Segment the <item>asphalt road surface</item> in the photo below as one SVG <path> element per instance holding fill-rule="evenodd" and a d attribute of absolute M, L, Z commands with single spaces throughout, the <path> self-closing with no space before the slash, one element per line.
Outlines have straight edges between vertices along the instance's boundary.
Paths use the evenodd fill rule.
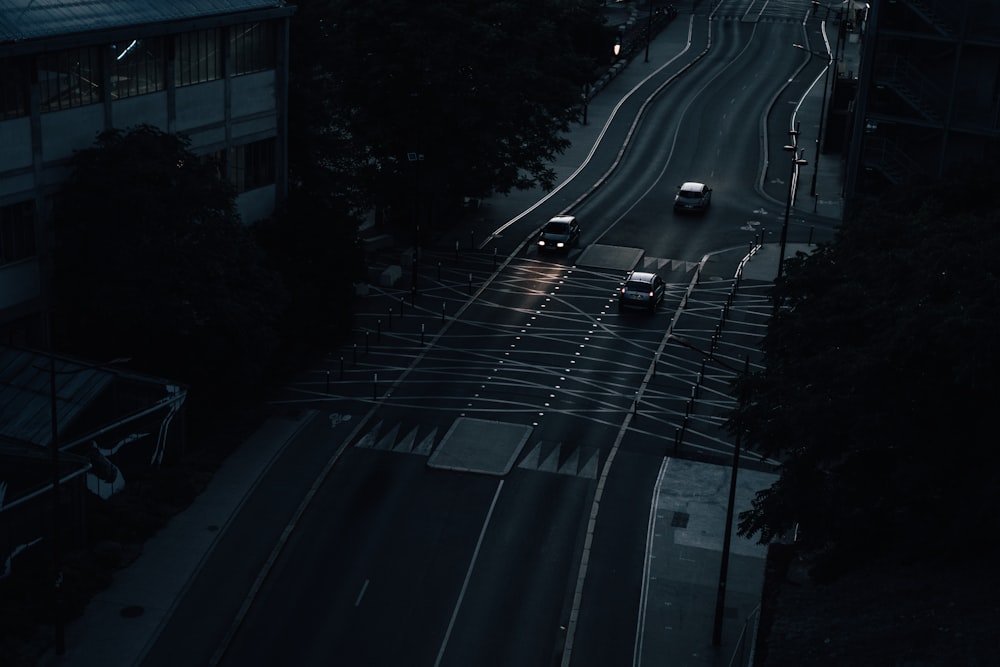
<path fill-rule="evenodd" d="M 776 233 L 778 212 L 762 191 L 769 147 L 768 112 L 801 66 L 801 54 L 790 46 L 804 38 L 799 3 L 719 2 L 712 21 L 684 17 L 670 25 L 677 57 L 655 71 L 627 98 L 573 182 L 478 244 L 475 253 L 428 249 L 422 255 L 419 294 L 372 298 L 362 337 L 288 388 L 283 402 L 324 412 L 261 485 L 268 495 L 248 503 L 232 531 L 242 530 L 243 542 L 228 543 L 229 569 L 203 570 L 144 664 L 559 665 L 570 647 L 574 665 L 629 664 L 634 650 L 651 490 L 664 456 L 674 451 L 676 418 L 690 385 L 682 381 L 649 382 L 659 363 L 671 363 L 667 332 L 706 256 L 724 249 L 744 247 L 767 227 Z M 634 266 L 657 270 L 667 283 L 667 298 L 656 313 L 618 313 L 616 294 L 626 270 Z M 545 219 L 567 210 L 583 221 L 583 241 L 564 256 L 541 255 L 528 240 Z M 719 390 L 718 410 L 685 442 L 693 457 L 722 460 L 733 446 L 721 436 L 724 389 Z M 684 180 L 702 180 L 713 187 L 713 207 L 703 216 L 677 216 L 671 211 L 675 187 Z M 582 589 L 582 553 L 588 565 Z"/>

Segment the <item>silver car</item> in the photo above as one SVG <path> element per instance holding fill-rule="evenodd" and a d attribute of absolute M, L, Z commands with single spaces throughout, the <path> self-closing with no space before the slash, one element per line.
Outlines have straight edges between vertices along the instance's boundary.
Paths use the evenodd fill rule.
<path fill-rule="evenodd" d="M 665 284 L 657 274 L 648 272 L 632 271 L 627 276 L 619 291 L 618 300 L 619 311 L 629 308 L 641 308 L 653 312 L 663 300 L 665 295 Z"/>
<path fill-rule="evenodd" d="M 711 205 L 712 189 L 703 183 L 697 182 L 685 182 L 679 186 L 674 202 L 674 210 L 679 211 L 703 212 Z"/>

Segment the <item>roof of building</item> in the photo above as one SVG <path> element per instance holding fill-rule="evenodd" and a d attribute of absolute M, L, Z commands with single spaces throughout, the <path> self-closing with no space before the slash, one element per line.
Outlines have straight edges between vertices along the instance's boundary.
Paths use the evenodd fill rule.
<path fill-rule="evenodd" d="M 285 0 L 30 0 L 0 0 L 0 43 L 26 40 L 119 28 L 135 25 L 142 25 L 236 13 L 240 12 L 285 7 Z"/>
<path fill-rule="evenodd" d="M 93 363 L 60 355 L 50 355 L 43 352 L 0 345 L 0 442 L 32 446 L 48 446 L 52 436 L 52 411 L 55 406 L 60 445 L 71 445 L 65 439 L 78 436 L 80 430 L 93 427 L 96 419 L 103 425 L 129 414 L 159 405 L 165 400 L 178 395 L 172 388 L 184 393 L 183 387 L 174 382 L 126 369 L 129 359 L 115 359 L 101 363 Z M 111 407 L 98 404 L 117 385 L 120 389 Z M 101 413 L 96 415 L 90 412 L 96 408 Z"/>

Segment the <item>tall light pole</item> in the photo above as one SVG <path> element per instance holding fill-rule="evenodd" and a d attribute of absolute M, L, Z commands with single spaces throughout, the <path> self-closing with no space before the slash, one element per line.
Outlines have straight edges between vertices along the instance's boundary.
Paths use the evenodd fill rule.
<path fill-rule="evenodd" d="M 732 529 L 740 454 L 742 426 L 737 425 L 736 437 L 734 445 L 730 483 L 720 571 L 714 620 L 712 646 L 720 646 L 722 642 L 722 624 L 725 602 L 729 559 L 731 547 Z M 742 375 L 744 383 L 749 374 L 749 355 L 745 359 Z M 741 384 L 740 393 L 740 407 L 742 408 L 745 402 L 744 389 Z"/>
<path fill-rule="evenodd" d="M 653 0 L 648 0 L 649 7 L 647 23 L 646 38 L 645 58 L 644 62 L 649 63 L 649 50 L 650 46 L 652 25 L 653 9 Z"/>
<path fill-rule="evenodd" d="M 790 211 L 797 184 L 798 172 L 798 167 L 809 163 L 801 155 L 797 143 L 797 139 L 800 133 L 799 128 L 800 124 L 796 122 L 796 128 L 788 132 L 791 138 L 791 144 L 783 146 L 784 150 L 792 152 L 788 195 L 780 239 L 780 246 L 777 276 L 776 280 L 781 278 L 783 273 L 783 264 L 786 248 Z M 778 303 L 776 299 L 776 308 Z"/>
<path fill-rule="evenodd" d="M 819 122 L 817 134 L 815 142 L 816 148 L 816 153 L 814 159 L 814 167 L 811 186 L 811 196 L 815 199 L 817 195 L 816 188 L 819 156 L 821 149 L 821 141 L 823 133 L 824 120 L 826 112 L 826 100 L 830 69 L 831 69 L 832 57 L 830 53 L 820 54 L 812 51 L 800 44 L 793 44 L 794 47 L 804 51 L 809 54 L 810 58 L 815 56 L 827 58 L 828 60 L 825 70 L 821 104 L 819 116 Z M 816 211 L 814 203 L 814 213 Z"/>
<path fill-rule="evenodd" d="M 55 360 L 54 354 L 49 354 L 50 423 L 51 432 L 52 476 L 52 549 L 54 609 L 54 630 L 55 652 L 59 657 L 65 654 L 65 634 L 62 583 L 63 576 L 60 532 L 61 528 L 59 492 L 60 480 L 58 434 L 58 420 Z"/>

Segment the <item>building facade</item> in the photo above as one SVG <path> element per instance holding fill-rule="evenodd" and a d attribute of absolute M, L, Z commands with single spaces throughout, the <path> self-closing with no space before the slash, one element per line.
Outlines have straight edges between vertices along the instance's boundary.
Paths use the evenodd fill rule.
<path fill-rule="evenodd" d="M 848 198 L 876 196 L 888 186 L 916 176 L 939 177 L 956 165 L 997 158 L 1000 135 L 1000 4 L 994 0 L 877 0 L 871 3 L 862 49 L 860 80 L 852 122 L 846 188 Z"/>
<path fill-rule="evenodd" d="M 26 0 L 0 0 L 0 344 L 43 346 L 48 342 L 47 320 L 53 202 L 74 151 L 91 146 L 100 132 L 145 124 L 190 137 L 192 152 L 216 161 L 237 188 L 237 206 L 245 222 L 268 217 L 287 192 L 287 104 L 288 22 L 294 9 L 280 0 L 207 0 L 195 4 L 135 0 L 33 3 Z"/>

